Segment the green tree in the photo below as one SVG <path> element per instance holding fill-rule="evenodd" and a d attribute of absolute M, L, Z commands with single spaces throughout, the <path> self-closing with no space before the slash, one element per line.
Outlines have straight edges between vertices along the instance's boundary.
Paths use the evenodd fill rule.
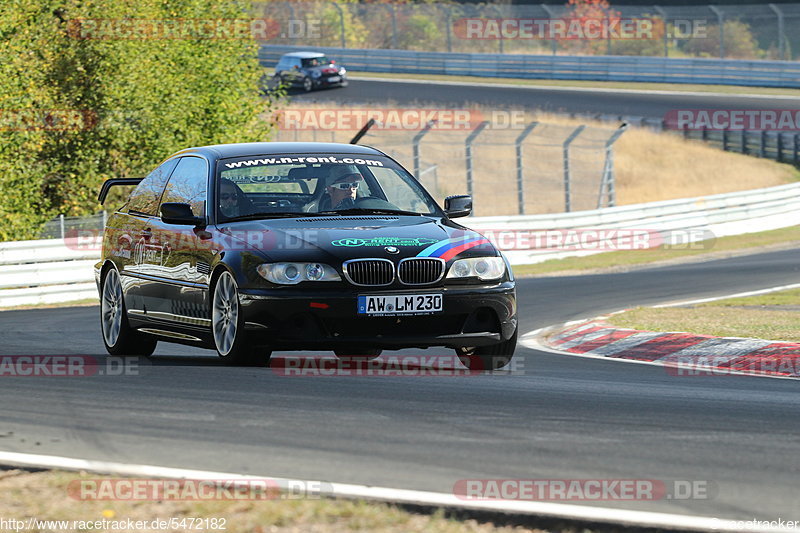
<path fill-rule="evenodd" d="M 723 25 L 724 33 L 724 54 L 726 58 L 747 59 L 755 59 L 763 57 L 764 52 L 760 50 L 748 24 L 735 20 L 726 20 Z M 684 51 L 691 55 L 703 57 L 719 57 L 720 51 L 720 34 L 718 25 L 709 25 L 704 34 L 690 38 L 683 47 Z"/>
<path fill-rule="evenodd" d="M 134 4 L 108 0 L 5 0 L 0 6 L 0 133 L 5 141 L 0 146 L 0 240 L 35 237 L 42 223 L 57 214 L 84 215 L 99 209 L 95 197 L 101 182 L 110 177 L 143 176 L 174 151 L 188 146 L 267 139 L 273 126 L 261 116 L 270 116 L 279 96 L 260 97 L 257 84 L 263 71 L 257 63 L 257 45 L 251 34 L 251 6 L 249 0 L 210 3 L 203 0 L 140 0 Z"/>

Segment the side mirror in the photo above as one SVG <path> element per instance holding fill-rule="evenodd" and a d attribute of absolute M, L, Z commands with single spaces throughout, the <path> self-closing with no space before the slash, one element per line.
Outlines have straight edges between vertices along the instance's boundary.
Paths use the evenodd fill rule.
<path fill-rule="evenodd" d="M 470 215 L 472 210 L 472 199 L 471 195 L 455 195 L 446 197 L 444 203 L 445 212 L 449 218 L 456 218 Z"/>
<path fill-rule="evenodd" d="M 202 217 L 196 217 L 193 213 L 190 205 L 185 203 L 168 202 L 161 204 L 161 219 L 165 224 L 200 226 L 203 226 L 205 221 Z"/>

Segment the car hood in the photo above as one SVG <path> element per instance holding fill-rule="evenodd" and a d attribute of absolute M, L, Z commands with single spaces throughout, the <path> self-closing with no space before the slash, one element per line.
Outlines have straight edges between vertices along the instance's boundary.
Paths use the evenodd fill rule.
<path fill-rule="evenodd" d="M 397 216 L 343 216 L 245 221 L 228 224 L 222 229 L 246 244 L 250 250 L 264 256 L 269 261 L 312 261 L 337 264 L 349 259 L 374 257 L 394 260 L 409 257 L 438 257 L 448 261 L 452 259 L 482 255 L 497 255 L 495 248 L 480 234 L 445 219 L 401 215 Z"/>

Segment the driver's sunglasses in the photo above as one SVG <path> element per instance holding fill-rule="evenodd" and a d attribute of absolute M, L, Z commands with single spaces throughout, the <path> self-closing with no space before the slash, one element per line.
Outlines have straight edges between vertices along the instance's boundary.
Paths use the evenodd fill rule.
<path fill-rule="evenodd" d="M 349 183 L 345 182 L 347 183 L 337 183 L 330 185 L 332 188 L 341 190 L 358 189 L 360 184 L 358 183 L 360 182 L 353 182 Z"/>

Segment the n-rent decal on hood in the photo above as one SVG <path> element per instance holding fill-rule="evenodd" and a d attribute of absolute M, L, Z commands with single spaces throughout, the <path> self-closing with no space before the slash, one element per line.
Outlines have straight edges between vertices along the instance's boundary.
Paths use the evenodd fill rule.
<path fill-rule="evenodd" d="M 437 257 L 447 261 L 464 251 L 477 246 L 490 243 L 489 240 L 480 235 L 475 234 L 467 236 L 442 240 L 427 247 L 420 252 L 416 257 Z"/>

